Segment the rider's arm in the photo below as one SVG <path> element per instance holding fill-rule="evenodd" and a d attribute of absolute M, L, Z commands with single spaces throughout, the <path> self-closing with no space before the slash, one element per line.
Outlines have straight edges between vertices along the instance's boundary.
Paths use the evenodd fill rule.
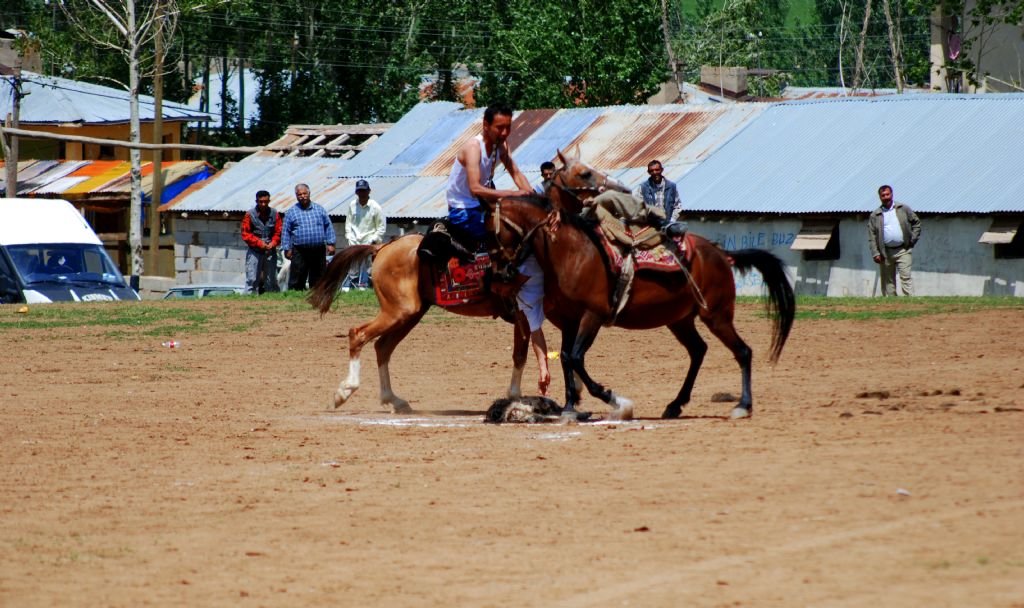
<path fill-rule="evenodd" d="M 490 201 L 495 201 L 501 198 L 510 196 L 525 195 L 521 190 L 499 190 L 481 184 L 480 165 L 480 149 L 475 139 L 470 141 L 460 150 L 458 160 L 462 163 L 466 171 L 469 189 L 474 197 Z"/>
<path fill-rule="evenodd" d="M 520 171 L 512 158 L 506 141 L 502 146 L 500 153 L 501 159 L 508 173 L 512 178 L 515 184 L 522 190 L 533 191 L 533 187 L 529 182 L 528 178 Z"/>

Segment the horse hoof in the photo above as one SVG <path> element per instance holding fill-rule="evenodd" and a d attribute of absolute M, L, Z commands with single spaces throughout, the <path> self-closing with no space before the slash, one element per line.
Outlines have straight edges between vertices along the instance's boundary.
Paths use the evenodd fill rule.
<path fill-rule="evenodd" d="M 661 419 L 675 419 L 681 417 L 681 408 L 669 406 L 665 409 L 661 415 Z"/>
<path fill-rule="evenodd" d="M 391 403 L 393 413 L 398 414 L 409 414 L 414 412 L 410 405 L 406 401 L 402 400 L 398 400 Z"/>
<path fill-rule="evenodd" d="M 580 419 L 580 413 L 573 411 L 567 411 L 562 413 L 559 419 L 559 425 L 574 425 L 579 423 Z M 586 416 L 589 417 L 589 414 Z"/>
<path fill-rule="evenodd" d="M 732 411 L 730 415 L 730 419 L 739 419 L 748 418 L 752 415 L 750 409 L 739 406 L 736 406 Z"/>
<path fill-rule="evenodd" d="M 634 415 L 632 406 L 628 406 L 615 409 L 609 415 L 609 420 L 614 421 L 627 421 L 633 419 Z"/>
<path fill-rule="evenodd" d="M 354 389 L 346 388 L 336 390 L 334 397 L 334 409 L 341 407 L 348 399 L 354 391 Z"/>

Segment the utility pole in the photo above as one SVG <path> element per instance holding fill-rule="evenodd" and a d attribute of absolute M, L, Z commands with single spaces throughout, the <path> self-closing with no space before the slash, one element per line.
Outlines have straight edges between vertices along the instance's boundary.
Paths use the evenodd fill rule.
<path fill-rule="evenodd" d="M 3 141 L 6 173 L 5 177 L 6 197 L 13 198 L 17 197 L 17 181 L 19 154 L 19 141 L 18 136 L 4 133 Z M 14 66 L 12 73 L 11 81 L 12 91 L 12 112 L 6 117 L 5 127 L 19 129 L 20 104 L 22 96 L 20 66 Z"/>
<path fill-rule="evenodd" d="M 152 151 L 152 191 L 149 220 L 150 234 L 148 268 L 151 275 L 158 275 L 158 264 L 161 220 L 159 209 L 162 197 L 163 178 L 162 173 L 162 152 L 159 148 Z M 154 15 L 155 36 L 154 41 L 155 50 L 154 83 L 154 111 L 152 127 L 153 144 L 163 144 L 162 126 L 163 64 L 164 55 L 163 42 L 163 25 L 164 17 L 162 0 L 158 0 Z"/>

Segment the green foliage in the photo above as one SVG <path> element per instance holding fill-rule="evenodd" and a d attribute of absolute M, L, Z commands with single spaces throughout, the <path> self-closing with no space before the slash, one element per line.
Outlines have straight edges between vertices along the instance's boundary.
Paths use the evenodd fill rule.
<path fill-rule="evenodd" d="M 666 78 L 666 63 L 660 20 L 660 9 L 657 3 L 626 0 L 568 0 L 560 2 L 540 3 L 519 0 L 506 3 L 491 15 L 489 27 L 490 43 L 483 51 L 478 72 L 481 78 L 480 97 L 481 105 L 502 99 L 519 108 L 594 106 L 644 102 Z"/>
<path fill-rule="evenodd" d="M 765 3 L 749 0 L 678 0 L 672 29 L 674 47 L 689 80 L 697 81 L 700 65 L 742 66 L 777 71 L 773 77 L 747 79 L 751 95 L 770 96 L 785 86 L 851 86 L 866 3 L 847 0 L 797 0 Z M 910 85 L 925 86 L 929 78 L 929 28 L 930 0 L 891 0 L 894 24 L 902 43 L 900 65 L 905 81 Z M 896 86 L 886 21 L 880 0 L 875 0 L 865 42 L 865 74 L 861 79 L 861 87 L 878 88 Z"/>

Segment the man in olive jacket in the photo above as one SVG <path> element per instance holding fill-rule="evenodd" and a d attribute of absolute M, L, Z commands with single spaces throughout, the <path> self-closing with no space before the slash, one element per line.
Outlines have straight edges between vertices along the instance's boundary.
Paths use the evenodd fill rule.
<path fill-rule="evenodd" d="M 874 261 L 880 265 L 882 290 L 884 296 L 896 296 L 896 276 L 898 272 L 902 287 L 902 295 L 913 296 L 913 285 L 911 276 L 912 258 L 912 250 L 920 238 L 921 230 L 921 223 L 918 217 L 909 206 L 894 201 L 892 187 L 884 184 L 877 190 L 881 205 L 870 214 L 868 224 L 868 237 L 869 245 Z"/>

